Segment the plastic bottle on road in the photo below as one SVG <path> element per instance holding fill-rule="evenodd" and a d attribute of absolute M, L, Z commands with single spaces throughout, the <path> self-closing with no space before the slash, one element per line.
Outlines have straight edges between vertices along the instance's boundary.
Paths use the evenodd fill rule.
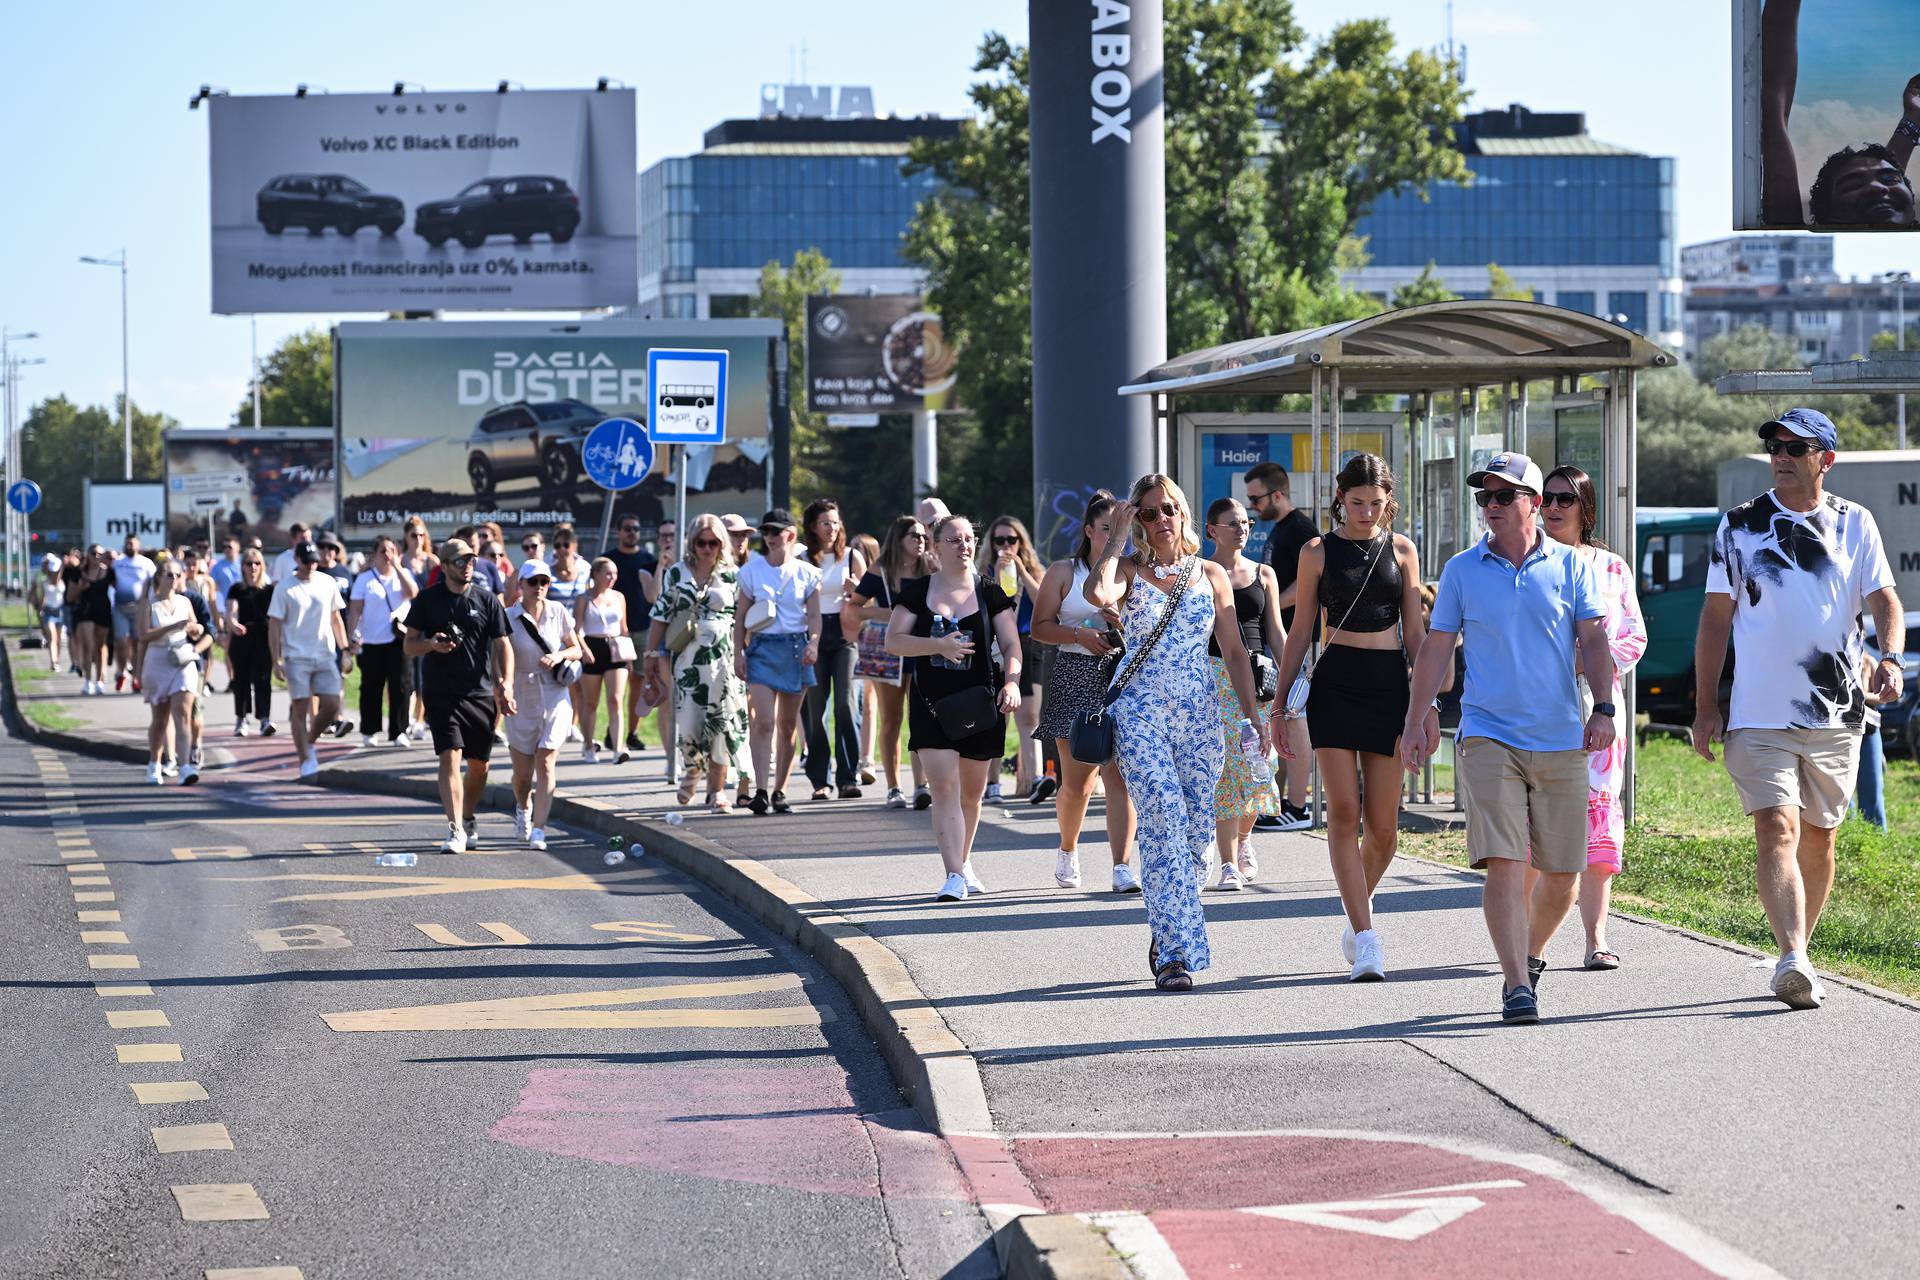
<path fill-rule="evenodd" d="M 390 852 L 377 855 L 375 861 L 377 866 L 386 867 L 412 867 L 417 865 L 417 854 L 410 852 Z"/>
<path fill-rule="evenodd" d="M 624 838 L 617 835 L 609 837 L 606 851 L 603 861 L 607 866 L 617 866 L 626 860 L 627 856 Z"/>
<path fill-rule="evenodd" d="M 1274 777 L 1270 764 L 1261 748 L 1257 731 L 1248 719 L 1242 718 L 1238 721 L 1240 750 L 1247 760 L 1254 778 L 1261 787 L 1273 786 Z"/>
<path fill-rule="evenodd" d="M 665 820 L 668 825 L 679 826 L 684 824 L 685 818 L 683 814 L 676 812 L 671 812 L 666 815 Z"/>

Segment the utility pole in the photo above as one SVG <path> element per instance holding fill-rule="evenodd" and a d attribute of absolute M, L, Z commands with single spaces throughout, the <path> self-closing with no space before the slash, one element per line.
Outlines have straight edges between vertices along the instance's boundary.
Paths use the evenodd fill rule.
<path fill-rule="evenodd" d="M 1904 315 L 1904 286 L 1913 278 L 1909 271 L 1887 272 L 1885 279 L 1894 284 L 1896 293 L 1897 313 L 1897 349 L 1903 353 L 1906 349 L 1906 327 Z M 1906 396 L 1903 391 L 1896 395 L 1897 416 L 1895 448 L 1902 450 L 1907 449 Z"/>
<path fill-rule="evenodd" d="M 124 445 L 124 480 L 133 480 L 132 434 L 131 430 L 128 337 L 127 253 L 123 246 L 118 259 L 83 256 L 79 260 L 85 264 L 115 267 L 120 272 L 121 298 L 123 387 L 122 410 Z"/>

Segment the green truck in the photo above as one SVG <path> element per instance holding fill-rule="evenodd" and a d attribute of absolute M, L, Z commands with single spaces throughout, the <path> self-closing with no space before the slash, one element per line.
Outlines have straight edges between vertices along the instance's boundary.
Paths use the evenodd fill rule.
<path fill-rule="evenodd" d="M 1690 724 L 1693 717 L 1695 640 L 1703 605 L 1709 556 L 1721 513 L 1713 508 L 1642 507 L 1636 516 L 1637 588 L 1648 631 L 1647 649 L 1635 669 L 1637 709 L 1657 723 Z"/>

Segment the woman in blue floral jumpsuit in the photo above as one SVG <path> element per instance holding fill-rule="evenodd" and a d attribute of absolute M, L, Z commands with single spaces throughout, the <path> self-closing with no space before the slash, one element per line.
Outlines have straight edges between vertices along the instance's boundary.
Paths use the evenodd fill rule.
<path fill-rule="evenodd" d="M 1161 990 L 1191 990 L 1192 972 L 1209 967 L 1210 955 L 1200 895 L 1214 832 L 1214 796 L 1227 750 L 1242 749 L 1222 723 L 1207 646 L 1210 637 L 1216 640 L 1244 714 L 1257 726 L 1264 754 L 1267 732 L 1258 714 L 1251 665 L 1233 618 L 1231 583 L 1221 567 L 1199 557 L 1190 504 L 1170 477 L 1153 473 L 1134 483 L 1129 500 L 1113 509 L 1112 528 L 1129 530 L 1132 552 L 1120 559 L 1121 537 L 1111 537 L 1088 577 L 1084 595 L 1094 606 L 1118 607 L 1128 655 L 1119 667 L 1123 688 L 1113 705 L 1118 763 L 1138 813 L 1142 875 L 1151 939 L 1148 959 Z M 1170 606 L 1177 611 L 1137 671 L 1132 665 Z"/>

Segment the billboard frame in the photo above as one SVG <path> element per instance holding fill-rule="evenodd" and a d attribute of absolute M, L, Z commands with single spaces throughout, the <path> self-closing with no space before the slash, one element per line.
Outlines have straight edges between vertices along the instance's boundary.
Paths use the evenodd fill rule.
<path fill-rule="evenodd" d="M 173 467 L 169 446 L 176 441 L 195 443 L 214 439 L 310 443 L 325 442 L 331 446 L 335 473 L 335 498 L 330 515 L 332 522 L 337 525 L 341 508 L 338 477 L 339 435 L 337 428 L 337 389 L 335 393 L 335 425 L 308 427 L 261 427 L 239 426 L 212 428 L 175 427 L 162 432 L 162 449 L 163 523 L 167 523 L 169 535 L 171 514 L 167 501 L 172 489 Z"/>

